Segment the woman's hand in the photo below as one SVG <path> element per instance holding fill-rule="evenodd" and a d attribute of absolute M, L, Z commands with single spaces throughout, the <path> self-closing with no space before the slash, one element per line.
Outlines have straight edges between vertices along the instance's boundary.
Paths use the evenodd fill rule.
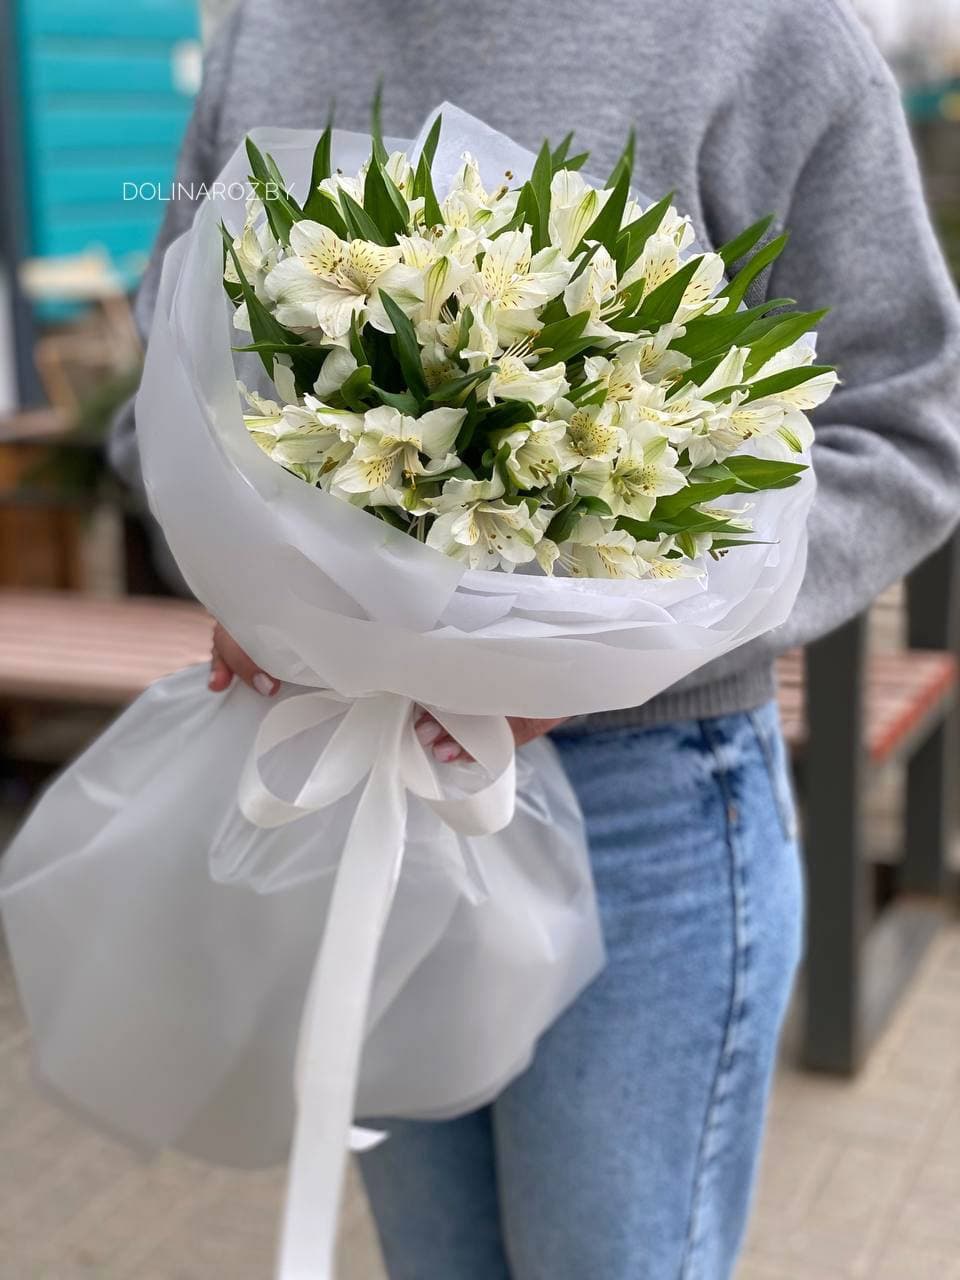
<path fill-rule="evenodd" d="M 280 682 L 261 670 L 232 637 L 220 624 L 215 624 L 212 641 L 211 672 L 207 687 L 216 692 L 225 691 L 230 685 L 235 675 L 257 692 L 267 697 L 273 696 L 280 687 Z"/>
<path fill-rule="evenodd" d="M 418 738 L 424 747 L 431 750 L 436 760 L 441 763 L 449 763 L 460 760 L 467 761 L 473 759 L 442 727 L 433 716 L 426 712 L 421 712 L 416 722 L 415 729 Z M 547 733 L 566 719 L 539 719 L 507 717 L 516 743 L 518 747 Z"/>
<path fill-rule="evenodd" d="M 235 675 L 257 692 L 268 697 L 273 696 L 280 687 L 280 682 L 261 670 L 221 625 L 216 623 L 213 635 L 209 688 L 216 692 L 226 691 Z M 415 729 L 418 738 L 425 748 L 431 750 L 434 757 L 440 764 L 472 758 L 445 731 L 439 723 L 427 712 L 422 712 L 417 719 Z M 510 717 L 509 721 L 518 747 L 548 732 L 557 725 L 562 723 L 562 719 L 537 719 Z"/>

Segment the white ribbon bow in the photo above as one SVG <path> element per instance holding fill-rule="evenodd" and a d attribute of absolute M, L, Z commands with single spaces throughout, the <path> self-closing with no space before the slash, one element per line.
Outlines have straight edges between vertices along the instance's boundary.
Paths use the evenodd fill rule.
<path fill-rule="evenodd" d="M 339 862 L 325 927 L 310 982 L 300 1029 L 296 1068 L 297 1120 L 291 1155 L 276 1280 L 332 1280 L 337 1225 L 360 1062 L 376 960 L 402 866 L 409 792 L 423 799 L 448 826 L 467 836 L 492 834 L 510 823 L 515 807 L 515 767 L 513 738 L 505 718 L 465 716 L 427 708 L 490 777 L 489 783 L 469 795 L 446 799 L 431 760 L 414 733 L 414 702 L 397 694 L 380 694 L 352 700 L 326 690 L 295 695 L 273 706 L 263 719 L 239 784 L 239 805 L 246 819 L 260 828 L 275 828 L 317 811 L 345 796 L 366 779 Z M 260 762 L 269 751 L 299 734 L 340 715 L 341 720 L 293 802 L 273 794 L 261 777 Z"/>

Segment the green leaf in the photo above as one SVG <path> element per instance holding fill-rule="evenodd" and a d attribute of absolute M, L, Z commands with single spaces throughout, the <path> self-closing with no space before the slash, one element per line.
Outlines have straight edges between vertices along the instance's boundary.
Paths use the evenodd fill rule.
<path fill-rule="evenodd" d="M 394 238 L 381 230 L 362 206 L 344 190 L 340 190 L 340 203 L 344 219 L 350 238 L 367 240 L 380 245 L 388 246 L 394 243 Z"/>
<path fill-rule="evenodd" d="M 467 410 L 467 414 L 462 424 L 457 437 L 455 448 L 458 456 L 462 457 L 465 451 L 472 443 L 479 421 L 479 410 L 477 398 L 475 392 L 471 392 L 468 396 L 464 406 Z"/>
<path fill-rule="evenodd" d="M 592 496 L 580 496 L 578 506 L 586 513 L 605 516 L 612 516 L 613 512 L 607 503 L 598 497 Z"/>
<path fill-rule="evenodd" d="M 504 486 L 506 498 L 517 494 L 517 486 L 510 472 L 508 464 L 512 453 L 512 447 L 509 442 L 505 442 L 497 449 L 494 459 L 494 467 Z"/>
<path fill-rule="evenodd" d="M 648 239 L 658 229 L 673 201 L 675 193 L 671 191 L 660 201 L 652 206 L 621 230 L 616 242 L 614 255 L 618 269 L 618 275 L 622 275 L 639 258 Z"/>
<path fill-rule="evenodd" d="M 579 386 L 572 389 L 567 393 L 567 399 L 575 405 L 579 405 L 586 401 L 597 391 L 603 390 L 605 395 L 606 390 L 601 380 L 597 380 L 585 382 Z"/>
<path fill-rule="evenodd" d="M 388 157 L 383 141 L 382 120 L 382 105 L 383 83 L 382 77 L 377 83 L 371 109 L 371 122 L 372 150 L 373 158 L 381 165 L 385 164 Z"/>
<path fill-rule="evenodd" d="M 731 267 L 759 243 L 773 221 L 774 215 L 770 214 L 754 223 L 740 234 L 716 250 L 727 268 Z"/>
<path fill-rule="evenodd" d="M 443 216 L 435 193 L 430 166 L 425 153 L 422 153 L 419 159 L 413 183 L 413 193 L 414 198 L 422 197 L 424 201 L 423 214 L 425 225 L 429 227 L 443 224 Z"/>
<path fill-rule="evenodd" d="M 379 506 L 371 508 L 366 508 L 370 513 L 390 526 L 405 533 L 410 532 L 410 521 L 405 519 L 396 509 L 386 506 Z"/>
<path fill-rule="evenodd" d="M 793 299 L 772 299 L 753 308 L 710 316 L 700 316 L 690 320 L 685 327 L 686 332 L 671 342 L 670 349 L 679 351 L 695 360 L 702 359 L 715 353 L 726 354 L 732 345 L 740 345 L 740 339 L 746 340 L 752 325 L 771 311 L 792 305 Z M 773 323 L 779 323 L 781 315 Z"/>
<path fill-rule="evenodd" d="M 581 152 L 572 157 L 568 157 L 563 164 L 564 169 L 572 171 L 580 170 L 589 159 L 590 152 Z"/>
<path fill-rule="evenodd" d="M 408 228 L 408 208 L 401 194 L 384 170 L 376 154 L 373 154 L 367 171 L 364 184 L 363 209 L 389 244 L 395 244 L 398 236 L 405 234 Z"/>
<path fill-rule="evenodd" d="M 631 332 L 656 327 L 672 319 L 676 313 L 686 291 L 703 260 L 701 255 L 688 260 L 673 275 L 652 291 L 644 300 L 639 311 L 628 321 Z"/>
<path fill-rule="evenodd" d="M 555 148 L 551 156 L 551 167 L 553 174 L 565 167 L 564 162 L 568 154 L 574 135 L 572 131 L 566 135 L 557 148 Z"/>
<path fill-rule="evenodd" d="M 607 189 L 615 188 L 625 175 L 628 186 L 633 171 L 635 156 L 636 134 L 635 129 L 631 126 L 624 148 L 613 169 L 605 185 Z"/>
<path fill-rule="evenodd" d="M 274 162 L 268 163 L 251 138 L 246 137 L 246 149 L 251 167 L 251 184 L 263 203 L 267 218 L 274 236 L 284 245 L 289 245 L 290 226 L 302 216 L 300 209 L 289 197 L 283 187 L 283 180 Z"/>
<path fill-rule="evenodd" d="M 763 545 L 772 545 L 768 540 L 737 538 L 714 538 L 708 553 L 715 558 L 719 558 L 715 553 L 721 551 L 740 546 Z"/>
<path fill-rule="evenodd" d="M 768 396 L 773 396 L 801 385 L 823 374 L 833 372 L 833 367 L 825 365 L 810 365 L 783 371 L 750 384 L 746 403 Z"/>
<path fill-rule="evenodd" d="M 799 464 L 758 458 L 745 455 L 738 455 L 727 459 L 725 465 L 749 490 L 764 490 L 785 488 L 790 487 L 797 482 L 801 473 L 807 469 L 803 464 Z"/>
<path fill-rule="evenodd" d="M 478 370 L 447 381 L 441 384 L 428 394 L 427 400 L 436 403 L 448 403 L 455 402 L 462 403 L 461 397 L 466 393 L 475 390 L 499 370 L 499 366 L 492 364 Z"/>
<path fill-rule="evenodd" d="M 372 371 L 370 365 L 366 364 L 357 367 L 348 377 L 339 389 L 339 394 L 347 408 L 355 412 L 361 413 L 368 407 L 364 402 L 364 396 L 368 394 L 371 388 Z"/>
<path fill-rule="evenodd" d="M 421 159 L 425 159 L 428 170 L 431 170 L 442 129 L 442 114 L 438 114 L 435 119 L 428 134 L 421 151 Z"/>
<path fill-rule="evenodd" d="M 406 416 L 414 416 L 419 412 L 420 404 L 414 395 L 408 392 L 392 392 L 384 389 L 375 383 L 370 383 L 370 389 L 384 405 L 394 408 Z"/>
<path fill-rule="evenodd" d="M 331 152 L 332 148 L 332 129 L 329 124 L 322 133 L 314 151 L 311 172 L 309 195 L 303 206 L 304 218 L 322 222 L 320 202 L 331 203 L 319 189 L 320 183 L 331 177 L 332 168 Z"/>
<path fill-rule="evenodd" d="M 780 319 L 763 337 L 751 344 L 750 354 L 747 358 L 745 366 L 745 374 L 748 378 L 758 371 L 771 358 L 791 345 L 815 327 L 828 313 L 829 308 L 816 311 L 792 313 Z"/>
<path fill-rule="evenodd" d="M 732 474 L 729 478 L 708 482 L 691 484 L 677 493 L 657 499 L 652 518 L 659 519 L 672 519 L 688 508 L 731 494 L 746 491 L 741 489 L 739 480 Z"/>
<path fill-rule="evenodd" d="M 394 347 L 408 390 L 421 403 L 427 399 L 428 390 L 422 365 L 420 349 L 412 322 L 389 294 L 381 289 L 379 297 L 394 329 Z"/>
<path fill-rule="evenodd" d="M 572 339 L 579 338 L 582 334 L 590 317 L 590 312 L 581 312 L 544 325 L 536 336 L 535 341 L 535 349 L 550 354 L 556 348 Z"/>
<path fill-rule="evenodd" d="M 536 197 L 537 222 L 533 224 L 531 241 L 533 252 L 538 252 L 549 243 L 548 223 L 551 201 L 552 158 L 549 143 L 544 141 L 538 154 L 531 174 L 530 185 Z"/>
<path fill-rule="evenodd" d="M 255 343 L 278 344 L 285 346 L 291 342 L 292 336 L 261 303 L 246 277 L 238 256 L 233 246 L 232 238 L 225 226 L 221 222 L 221 233 L 239 278 L 243 299 L 247 305 L 252 334 Z M 273 353 L 265 350 L 259 352 L 268 376 L 273 377 Z"/>
<path fill-rule="evenodd" d="M 309 214 L 305 210 L 304 215 L 312 220 L 330 228 L 339 238 L 345 240 L 349 235 L 347 225 L 334 197 L 330 193 L 319 191 L 311 193 L 311 199 L 307 202 L 310 210 Z"/>
<path fill-rule="evenodd" d="M 532 182 L 528 181 L 522 186 L 515 217 L 512 221 L 517 223 L 516 230 L 528 223 L 532 227 L 531 244 L 535 251 L 542 247 L 541 236 L 546 225 L 546 220 L 537 191 Z M 491 238 L 495 238 L 509 228 L 505 227 L 498 230 Z"/>
<path fill-rule="evenodd" d="M 756 253 L 734 277 L 732 281 L 721 291 L 719 296 L 728 298 L 728 310 L 735 310 L 743 300 L 749 287 L 760 274 L 780 256 L 788 241 L 790 233 L 785 233 L 770 242 Z"/>
<path fill-rule="evenodd" d="M 495 431 L 507 429 L 511 427 L 536 420 L 538 416 L 536 407 L 529 402 L 518 400 L 510 400 L 499 404 L 483 413 L 482 424 L 485 431 Z"/>
<path fill-rule="evenodd" d="M 570 538 L 583 513 L 580 507 L 580 500 L 577 499 L 560 508 L 548 523 L 545 533 L 546 537 L 559 544 Z"/>
<path fill-rule="evenodd" d="M 732 531 L 736 528 L 730 521 L 717 518 L 692 509 L 688 509 L 669 519 L 661 519 L 654 513 L 648 521 L 641 521 L 622 516 L 618 518 L 616 528 L 625 530 L 641 541 L 653 541 L 666 534 L 694 533 L 723 533 Z"/>
<path fill-rule="evenodd" d="M 615 255 L 617 239 L 620 233 L 622 219 L 629 195 L 630 173 L 625 168 L 620 174 L 612 191 L 603 208 L 588 228 L 575 252 L 582 250 L 588 241 L 599 241 L 613 257 Z"/>

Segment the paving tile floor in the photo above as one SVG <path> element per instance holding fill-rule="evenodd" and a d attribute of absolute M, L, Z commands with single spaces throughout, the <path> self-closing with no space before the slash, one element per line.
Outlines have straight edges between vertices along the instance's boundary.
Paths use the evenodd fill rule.
<path fill-rule="evenodd" d="M 739 1280 L 960 1280 L 960 924 L 945 929 L 864 1073 L 852 1084 L 812 1077 L 784 1066 L 778 1076 L 753 1219 Z M 282 1179 L 277 1172 L 237 1175 L 169 1155 L 144 1165 L 119 1146 L 89 1131 L 41 1097 L 31 1085 L 27 1036 L 6 954 L 0 951 L 0 1280 L 269 1280 Z M 338 1280 L 385 1280 L 366 1209 L 356 1179 L 351 1179 L 343 1220 Z"/>

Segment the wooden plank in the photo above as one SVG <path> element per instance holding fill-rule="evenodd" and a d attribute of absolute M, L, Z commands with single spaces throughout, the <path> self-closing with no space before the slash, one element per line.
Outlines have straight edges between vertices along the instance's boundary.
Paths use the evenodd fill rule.
<path fill-rule="evenodd" d="M 129 701 L 157 678 L 209 658 L 211 620 L 200 606 L 177 600 L 123 598 L 104 600 L 66 593 L 0 592 L 0 696 L 117 705 Z"/>
<path fill-rule="evenodd" d="M 870 762 L 876 766 L 884 763 L 910 743 L 918 741 L 950 707 L 957 685 L 957 663 L 952 654 L 920 650 L 873 654 L 867 660 L 864 712 L 865 716 L 864 736 Z M 780 683 L 779 700 L 784 733 L 791 748 L 798 752 L 803 750 L 807 736 L 804 705 L 805 693 L 800 662 L 796 655 L 788 655 L 777 664 Z"/>

